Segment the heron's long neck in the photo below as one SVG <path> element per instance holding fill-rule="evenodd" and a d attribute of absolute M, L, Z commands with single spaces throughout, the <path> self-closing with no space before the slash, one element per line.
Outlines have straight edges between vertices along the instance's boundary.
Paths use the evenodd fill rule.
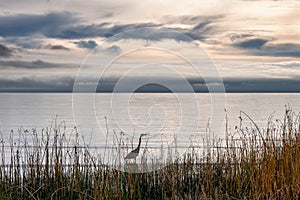
<path fill-rule="evenodd" d="M 141 137 L 140 135 L 138 146 L 137 148 L 140 149 L 141 141 Z"/>

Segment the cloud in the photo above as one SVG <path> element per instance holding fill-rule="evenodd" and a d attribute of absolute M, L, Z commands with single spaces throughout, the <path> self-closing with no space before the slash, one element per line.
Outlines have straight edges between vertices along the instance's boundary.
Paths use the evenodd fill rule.
<path fill-rule="evenodd" d="M 12 60 L 8 60 L 10 61 L 0 61 L 0 65 L 2 69 L 5 68 L 10 68 L 29 69 L 48 69 L 53 68 L 57 69 L 62 68 L 73 68 L 77 67 L 76 65 L 68 64 L 56 63 L 46 62 L 42 60 L 30 61 Z"/>
<path fill-rule="evenodd" d="M 78 39 L 85 38 L 100 37 L 109 38 L 115 35 L 129 30 L 145 28 L 150 27 L 157 27 L 161 25 L 151 23 L 147 23 L 127 24 L 115 24 L 107 22 L 104 23 L 88 25 L 84 24 L 80 24 L 75 26 L 66 28 L 66 29 L 59 32 L 53 33 L 47 36 L 52 37 L 64 39 Z M 151 39 L 148 34 L 142 35 L 136 35 L 140 32 L 136 32 L 135 36 L 128 33 L 127 35 L 123 34 L 124 38 L 122 39 L 131 39 L 135 38 L 138 39 L 147 38 Z"/>
<path fill-rule="evenodd" d="M 13 52 L 11 49 L 1 44 L 0 45 L 0 57 L 11 57 Z"/>
<path fill-rule="evenodd" d="M 234 47 L 245 50 L 251 55 L 260 56 L 282 57 L 296 57 L 296 58 L 300 57 L 300 44 L 296 43 L 272 43 L 270 39 L 258 38 L 256 39 L 248 39 L 241 42 L 237 42 L 233 44 Z"/>
<path fill-rule="evenodd" d="M 201 22 L 196 25 L 193 29 L 193 31 L 198 31 L 205 32 L 209 29 L 209 25 L 212 23 L 209 21 L 203 21 L 205 22 Z"/>
<path fill-rule="evenodd" d="M 83 24 L 77 24 L 72 26 L 66 27 L 63 29 L 55 32 L 49 33 L 48 32 L 47 37 L 63 39 L 80 39 L 84 38 L 101 37 L 105 37 L 106 32 L 103 30 L 108 23 L 101 23 L 101 24 L 94 25 L 96 24 L 89 25 Z"/>
<path fill-rule="evenodd" d="M 236 47 L 244 49 L 259 49 L 265 45 L 269 40 L 265 39 L 258 38 L 256 39 L 252 39 L 236 43 L 233 45 Z"/>
<path fill-rule="evenodd" d="M 20 47 L 28 49 L 40 49 L 42 48 L 56 50 L 70 50 L 70 49 L 62 45 L 58 45 L 54 44 L 55 45 L 50 44 L 46 45 L 44 44 L 48 44 L 44 41 L 48 39 L 47 38 L 43 36 L 37 36 L 33 37 L 27 36 L 23 36 L 25 37 L 7 37 L 3 39 L 6 43 L 12 43 Z"/>
<path fill-rule="evenodd" d="M 286 61 L 282 62 L 271 63 L 268 65 L 272 67 L 273 66 L 279 67 L 283 69 L 297 69 L 297 71 L 300 67 L 300 61 Z M 299 72 L 300 74 L 300 71 Z"/>
<path fill-rule="evenodd" d="M 233 79 L 230 79 L 224 80 L 224 84 L 227 92 L 300 92 L 300 83 L 299 78 L 292 79 L 290 78 L 266 78 L 254 79 L 256 78 L 242 79 L 237 78 Z"/>
<path fill-rule="evenodd" d="M 90 41 L 85 41 L 73 42 L 80 48 L 94 49 L 97 45 L 98 46 L 96 42 L 92 40 L 88 40 Z"/>
<path fill-rule="evenodd" d="M 187 80 L 195 92 L 209 92 L 208 85 L 216 92 L 222 92 L 222 85 L 224 84 L 226 92 L 300 92 L 300 84 L 299 77 L 287 78 L 224 78 L 223 82 L 219 82 L 218 80 L 210 80 L 206 82 L 200 77 L 197 78 L 187 78 Z M 59 76 L 53 76 L 49 77 L 41 76 L 29 76 L 14 78 L 0 77 L 0 92 L 72 92 L 75 78 L 67 75 L 61 75 Z M 149 84 L 142 85 L 135 91 L 140 92 L 168 92 L 172 89 L 178 92 L 189 92 L 182 85 L 182 81 L 175 78 L 158 77 L 152 78 L 145 76 L 138 77 L 134 77 L 130 78 L 122 84 L 128 84 L 128 87 L 126 85 L 122 85 L 122 89 L 118 92 L 129 92 L 126 88 L 130 88 L 134 87 L 139 80 L 149 80 Z M 118 81 L 118 77 L 102 77 L 100 83 L 98 83 L 97 92 L 113 92 Z M 89 86 L 94 82 L 87 77 L 86 80 L 82 80 L 82 84 L 77 86 L 78 91 L 87 92 L 85 91 L 90 91 Z M 169 89 L 164 86 L 156 83 L 163 83 L 161 82 L 168 84 Z"/>
<path fill-rule="evenodd" d="M 160 19 L 166 24 L 180 24 L 191 25 L 193 26 L 198 24 L 202 22 L 216 22 L 224 18 L 226 16 L 222 15 L 210 15 L 206 16 L 206 15 L 201 16 L 197 15 L 187 15 L 175 16 L 168 15 L 164 16 Z"/>
<path fill-rule="evenodd" d="M 0 78 L 0 91 L 3 92 L 71 92 L 73 87 L 74 82 L 74 78 L 70 77 L 50 77 L 46 79 L 45 78 L 31 77 L 27 77 L 29 78 L 10 79 L 4 78 Z"/>
<path fill-rule="evenodd" d="M 142 23 L 116 24 L 111 22 L 95 23 L 87 24 L 84 20 L 74 16 L 74 14 L 66 12 L 57 12 L 48 14 L 32 15 L 28 14 L 8 15 L 0 16 L 0 36 L 7 38 L 11 38 L 11 42 L 17 42 L 27 49 L 31 44 L 23 40 L 19 42 L 15 39 L 27 37 L 32 37 L 31 41 L 34 41 L 36 37 L 42 37 L 64 39 L 78 39 L 98 37 L 108 38 L 114 35 L 125 32 L 120 39 L 139 39 L 155 41 L 159 41 L 165 39 L 174 39 L 177 41 L 189 41 L 186 36 L 179 36 L 176 34 L 170 32 L 166 33 L 164 26 L 168 24 L 164 23 Z M 179 31 L 196 40 L 203 40 L 215 30 L 217 26 L 213 23 L 221 17 L 219 16 L 204 17 L 198 16 L 188 17 L 186 16 L 181 19 L 179 17 L 177 20 L 187 23 L 194 23 L 191 28 L 172 28 L 172 30 Z M 93 42 L 83 42 L 76 44 L 82 48 L 91 48 L 96 44 Z M 135 29 L 135 31 L 126 33 L 126 31 Z M 146 28 L 147 27 L 156 28 L 152 30 Z M 39 44 L 35 44 L 34 46 L 41 45 Z"/>
<path fill-rule="evenodd" d="M 45 48 L 53 50 L 68 50 L 70 49 L 62 45 L 52 45 L 50 44 L 45 47 Z"/>
<path fill-rule="evenodd" d="M 140 39 L 152 41 L 160 41 L 164 39 L 173 39 L 177 41 L 182 41 L 189 42 L 193 40 L 198 40 L 202 41 L 206 39 L 210 35 L 212 35 L 214 31 L 219 27 L 213 23 L 215 21 L 206 19 L 201 21 L 200 21 L 190 28 L 164 28 L 165 24 L 154 24 L 152 23 L 136 24 L 116 25 L 111 28 L 107 29 L 107 33 L 103 36 L 110 37 L 116 35 L 115 41 L 118 39 L 118 33 L 122 33 L 122 37 L 119 39 Z M 134 31 L 125 32 L 129 30 L 133 30 Z"/>
<path fill-rule="evenodd" d="M 173 39 L 177 41 L 191 41 L 192 39 L 186 35 L 180 34 L 179 32 L 169 31 L 165 28 L 155 27 L 145 27 L 147 26 L 140 28 L 132 29 L 132 31 L 124 32 L 121 31 L 122 34 L 118 35 L 117 34 L 112 38 L 110 38 L 110 40 L 115 41 L 123 39 L 133 39 L 137 40 L 140 39 L 150 41 L 160 41 L 164 39 Z M 115 35 L 113 33 L 113 31 L 111 35 Z"/>
<path fill-rule="evenodd" d="M 80 48 L 93 49 L 98 52 L 106 53 L 111 54 L 119 54 L 121 52 L 121 48 L 120 47 L 115 45 L 109 47 L 103 48 L 105 47 L 98 46 L 98 45 L 95 41 L 91 40 L 87 41 L 83 41 L 75 42 L 73 43 L 75 44 Z"/>
<path fill-rule="evenodd" d="M 59 32 L 67 26 L 71 24 L 79 22 L 79 19 L 74 17 L 71 13 L 63 12 L 54 12 L 56 13 L 40 14 L 42 15 L 28 14 L 6 15 L 0 16 L 0 36 L 5 37 L 33 36 L 33 38 L 35 34 L 39 34 L 51 37 L 52 33 Z"/>
<path fill-rule="evenodd" d="M 229 35 L 230 38 L 232 42 L 238 39 L 246 38 L 250 38 L 255 36 L 255 35 L 248 33 L 236 34 L 238 33 L 233 33 Z"/>
<path fill-rule="evenodd" d="M 279 57 L 294 57 L 299 58 L 300 56 L 300 44 L 286 43 L 283 43 L 279 44 L 269 44 L 263 47 L 263 51 L 262 53 L 263 55 Z M 255 55 L 259 55 L 259 52 L 258 54 Z"/>
<path fill-rule="evenodd" d="M 299 77 L 287 78 L 278 78 L 272 77 L 266 78 L 223 78 L 223 83 L 212 80 L 209 84 L 213 86 L 213 89 L 218 89 L 218 85 L 224 84 L 226 92 L 300 92 L 300 82 Z M 196 78 L 190 79 L 189 77 L 188 81 L 196 92 L 209 92 L 208 88 L 208 84 L 201 78 Z"/>
<path fill-rule="evenodd" d="M 109 54 L 118 54 L 122 51 L 120 47 L 115 45 L 112 46 L 105 49 L 101 49 L 104 51 Z"/>
<path fill-rule="evenodd" d="M 19 37 L 15 36 L 13 37 L 6 37 L 2 39 L 7 43 L 12 43 L 20 47 L 30 49 L 38 49 L 42 47 L 43 45 L 43 41 L 45 38 L 46 37 L 36 36 L 35 37 L 29 36 Z"/>

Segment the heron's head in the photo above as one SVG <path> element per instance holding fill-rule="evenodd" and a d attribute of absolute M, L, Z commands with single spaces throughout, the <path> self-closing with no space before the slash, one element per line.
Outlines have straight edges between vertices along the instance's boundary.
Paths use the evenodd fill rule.
<path fill-rule="evenodd" d="M 140 137 L 147 136 L 149 134 L 141 134 Z"/>

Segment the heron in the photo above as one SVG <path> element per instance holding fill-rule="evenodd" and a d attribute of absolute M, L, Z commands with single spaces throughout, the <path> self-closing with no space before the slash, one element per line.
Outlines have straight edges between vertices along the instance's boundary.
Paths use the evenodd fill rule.
<path fill-rule="evenodd" d="M 139 142 L 137 147 L 129 153 L 126 155 L 125 160 L 136 159 L 136 158 L 138 155 L 140 150 L 141 140 L 142 137 L 147 135 L 149 134 L 141 134 L 139 138 Z"/>

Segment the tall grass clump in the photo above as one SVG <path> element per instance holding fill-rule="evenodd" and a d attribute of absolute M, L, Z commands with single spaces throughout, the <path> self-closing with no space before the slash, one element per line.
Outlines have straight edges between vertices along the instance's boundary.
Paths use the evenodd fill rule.
<path fill-rule="evenodd" d="M 196 147 L 190 147 L 184 155 L 175 159 L 167 165 L 157 170 L 145 173 L 131 173 L 119 171 L 108 167 L 101 163 L 101 157 L 92 154 L 88 148 L 80 142 L 76 128 L 72 129 L 71 134 L 66 134 L 66 127 L 61 125 L 38 132 L 34 129 L 30 131 L 20 129 L 18 135 L 12 134 L 8 142 L 2 138 L 1 142 L 0 191 L 0 199 L 300 199 L 300 116 L 287 109 L 282 120 L 269 120 L 267 126 L 262 128 L 258 127 L 253 119 L 244 112 L 240 115 L 241 124 L 233 130 L 226 130 L 227 134 L 226 142 L 217 142 L 205 149 L 205 154 Z M 242 125 L 247 119 L 252 124 L 247 128 Z"/>

